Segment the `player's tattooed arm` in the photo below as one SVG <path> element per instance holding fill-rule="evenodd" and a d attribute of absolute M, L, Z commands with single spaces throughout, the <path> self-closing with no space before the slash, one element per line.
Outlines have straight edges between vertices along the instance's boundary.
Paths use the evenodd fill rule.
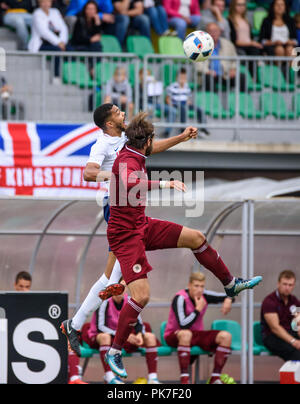
<path fill-rule="evenodd" d="M 103 171 L 101 171 L 101 167 L 98 164 L 94 163 L 87 163 L 87 164 L 84 171 L 84 180 L 88 182 L 102 182 L 107 181 L 111 179 L 111 172 Z"/>
<path fill-rule="evenodd" d="M 174 136 L 167 139 L 165 139 L 154 141 L 152 154 L 156 154 L 162 152 L 163 152 L 175 146 L 180 143 L 188 141 L 192 139 L 196 139 L 198 135 L 198 131 L 197 128 L 191 127 L 187 127 L 184 132 L 177 136 Z"/>

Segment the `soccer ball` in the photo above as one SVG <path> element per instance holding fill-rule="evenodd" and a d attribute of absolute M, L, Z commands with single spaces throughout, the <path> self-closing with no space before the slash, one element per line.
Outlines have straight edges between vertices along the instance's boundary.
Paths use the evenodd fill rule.
<path fill-rule="evenodd" d="M 184 51 L 187 58 L 194 62 L 199 62 L 207 60 L 212 54 L 214 50 L 214 41 L 210 34 L 203 31 L 195 31 L 186 37 L 184 41 L 183 46 Z"/>

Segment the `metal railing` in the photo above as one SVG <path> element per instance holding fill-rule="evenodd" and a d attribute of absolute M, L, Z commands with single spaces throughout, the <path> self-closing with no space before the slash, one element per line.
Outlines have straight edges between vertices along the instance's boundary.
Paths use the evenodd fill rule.
<path fill-rule="evenodd" d="M 33 54 L 26 52 L 7 52 L 6 81 L 14 87 L 13 95 L 8 99 L 1 99 L 0 118 L 4 120 L 28 120 L 38 122 L 65 122 L 82 123 L 91 120 L 91 113 L 95 107 L 108 100 L 107 84 L 113 77 L 118 67 L 124 68 L 124 74 L 128 80 L 130 93 L 109 98 L 127 112 L 129 118 L 141 109 L 150 112 L 157 127 L 168 134 L 173 129 L 182 128 L 187 123 L 211 130 L 233 130 L 237 139 L 243 130 L 298 131 L 300 114 L 300 76 L 292 67 L 293 58 L 244 57 L 228 58 L 212 57 L 208 63 L 192 63 L 181 56 L 146 55 L 142 60 L 134 54 L 84 53 L 66 53 L 44 52 Z M 191 91 L 187 101 L 175 102 L 169 85 L 177 81 L 178 73 L 186 70 L 187 86 Z M 221 74 L 215 77 L 210 74 L 212 70 L 211 61 Z M 124 101 L 132 98 L 132 103 Z"/>

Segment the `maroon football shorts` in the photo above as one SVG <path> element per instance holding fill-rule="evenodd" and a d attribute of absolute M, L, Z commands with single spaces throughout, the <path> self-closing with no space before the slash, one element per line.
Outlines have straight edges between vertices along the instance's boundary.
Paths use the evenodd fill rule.
<path fill-rule="evenodd" d="M 146 217 L 146 223 L 143 228 L 136 230 L 132 230 L 120 231 L 120 229 L 115 229 L 111 227 L 108 230 L 108 239 L 110 247 L 120 264 L 123 277 L 127 285 L 132 282 L 139 279 L 147 278 L 147 274 L 153 269 L 147 260 L 146 251 L 152 251 L 156 250 L 177 248 L 178 242 L 183 226 L 170 222 Z"/>
<path fill-rule="evenodd" d="M 191 330 L 192 334 L 191 346 L 198 346 L 205 351 L 210 352 L 215 352 L 218 346 L 216 343 L 216 338 L 220 331 L 216 330 L 211 330 L 209 331 L 192 331 Z M 168 345 L 172 347 L 177 348 L 178 344 L 178 340 L 177 336 L 175 332 L 174 332 L 165 337 L 165 340 Z"/>

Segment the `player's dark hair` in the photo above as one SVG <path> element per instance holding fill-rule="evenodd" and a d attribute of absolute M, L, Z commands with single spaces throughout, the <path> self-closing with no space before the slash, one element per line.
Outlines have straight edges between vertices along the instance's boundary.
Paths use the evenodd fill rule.
<path fill-rule="evenodd" d="M 104 130 L 106 129 L 106 123 L 109 119 L 111 115 L 113 106 L 113 104 L 104 104 L 100 106 L 94 111 L 94 115 L 93 116 L 95 125 Z"/>
<path fill-rule="evenodd" d="M 155 135 L 154 128 L 153 124 L 147 120 L 148 114 L 143 112 L 142 112 L 135 116 L 132 120 L 126 129 L 126 135 L 128 140 L 127 145 L 135 148 L 141 151 L 147 143 L 148 139 L 152 139 Z"/>
<path fill-rule="evenodd" d="M 20 280 L 24 280 L 32 282 L 32 278 L 30 274 L 27 272 L 23 271 L 19 273 L 18 273 L 15 280 L 15 282 L 17 285 Z"/>
<path fill-rule="evenodd" d="M 294 272 L 290 270 L 285 270 L 281 272 L 278 279 L 279 283 L 282 279 L 287 279 L 291 280 L 292 279 L 296 280 L 296 276 Z"/>

